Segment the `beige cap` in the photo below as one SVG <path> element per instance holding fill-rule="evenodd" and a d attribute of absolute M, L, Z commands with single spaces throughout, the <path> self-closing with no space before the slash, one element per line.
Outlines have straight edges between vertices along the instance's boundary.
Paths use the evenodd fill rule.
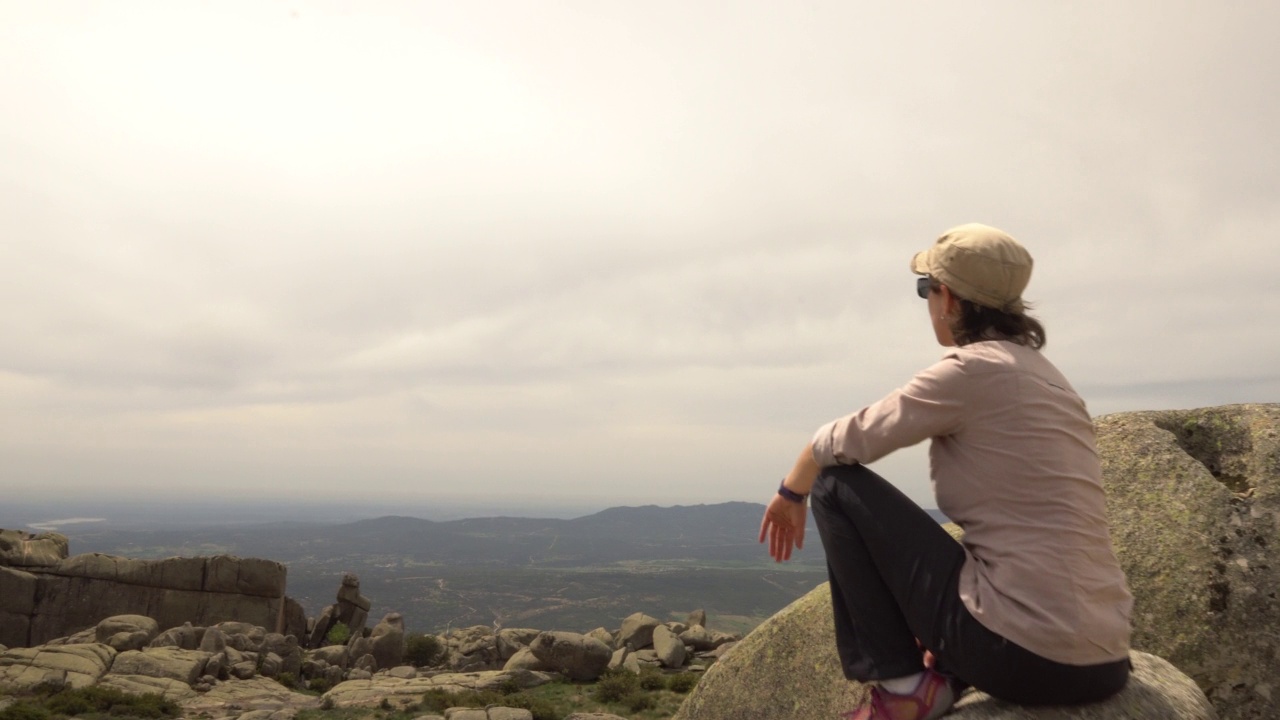
<path fill-rule="evenodd" d="M 911 272 L 932 277 L 949 288 L 955 295 L 980 305 L 1010 313 L 1020 313 L 1024 310 L 1021 295 L 1031 277 L 1033 261 L 1027 250 L 1011 236 L 996 228 L 976 223 L 970 223 L 947 230 L 932 247 L 915 255 L 911 261 Z"/>

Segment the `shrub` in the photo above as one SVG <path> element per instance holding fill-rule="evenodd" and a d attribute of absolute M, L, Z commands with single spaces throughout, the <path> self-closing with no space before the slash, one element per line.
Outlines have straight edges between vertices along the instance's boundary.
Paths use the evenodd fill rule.
<path fill-rule="evenodd" d="M 319 677 L 308 680 L 307 689 L 310 691 L 323 694 L 328 691 L 332 687 L 330 682 L 326 678 Z"/>
<path fill-rule="evenodd" d="M 298 685 L 296 676 L 290 672 L 281 672 L 276 679 L 276 681 L 283 686 L 290 689 L 294 689 Z"/>
<path fill-rule="evenodd" d="M 639 678 L 629 671 L 620 669 L 606 671 L 598 680 L 595 687 L 595 698 L 601 702 L 620 702 L 625 697 L 637 691 L 639 687 Z"/>
<path fill-rule="evenodd" d="M 383 697 L 379 705 L 379 708 L 385 711 L 387 710 L 391 710 L 392 706 L 388 698 Z"/>
<path fill-rule="evenodd" d="M 405 660 L 415 667 L 429 667 L 439 662 L 443 654 L 443 646 L 435 635 L 419 634 L 412 634 L 406 639 Z"/>
<path fill-rule="evenodd" d="M 325 638 L 328 645 L 345 645 L 352 635 L 350 629 L 346 624 L 341 622 L 336 622 L 328 631 Z"/>
<path fill-rule="evenodd" d="M 633 712 L 641 712 L 652 708 L 657 704 L 651 694 L 640 692 L 634 692 L 625 699 L 626 706 Z"/>
<path fill-rule="evenodd" d="M 422 710 L 442 714 L 448 708 L 454 706 L 452 694 L 438 688 L 426 691 L 421 701 L 420 706 Z"/>
<path fill-rule="evenodd" d="M 659 671 L 650 669 L 646 669 L 639 675 L 639 687 L 645 690 L 661 690 L 667 688 L 667 681 L 665 676 Z"/>
<path fill-rule="evenodd" d="M 671 675 L 668 679 L 667 687 L 672 691 L 678 693 L 688 693 L 696 686 L 700 678 L 698 674 L 687 672 Z"/>
<path fill-rule="evenodd" d="M 535 720 L 560 720 L 562 716 L 548 700 L 537 698 L 517 690 L 515 693 L 493 697 L 491 692 L 478 693 L 473 699 L 466 692 L 462 698 L 468 702 L 455 701 L 455 704 L 471 706 L 476 705 L 494 705 L 512 708 L 519 708 L 529 710 Z"/>
<path fill-rule="evenodd" d="M 51 716 L 48 710 L 30 701 L 18 701 L 13 704 L 6 707 L 0 710 L 0 720 L 48 720 Z"/>
<path fill-rule="evenodd" d="M 441 689 L 434 689 L 424 692 L 419 708 L 423 713 L 443 714 L 446 709 L 454 707 L 466 707 L 481 708 L 493 706 L 528 709 L 535 720 L 560 720 L 562 715 L 550 701 L 532 696 L 518 690 L 511 694 L 503 694 L 499 692 L 469 690 L 457 693 L 450 693 Z"/>
<path fill-rule="evenodd" d="M 107 715 L 118 717 L 145 718 L 149 720 L 176 717 L 181 713 L 176 703 L 157 694 L 132 695 L 112 688 L 91 686 L 86 688 L 61 690 L 45 695 L 43 702 L 35 701 L 24 709 L 13 706 L 0 713 L 0 718 L 7 720 L 38 720 L 42 717 L 56 716 Z"/>

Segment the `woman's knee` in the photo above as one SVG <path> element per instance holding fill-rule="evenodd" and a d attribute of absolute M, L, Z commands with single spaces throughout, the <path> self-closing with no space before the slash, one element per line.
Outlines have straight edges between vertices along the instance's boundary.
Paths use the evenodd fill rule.
<path fill-rule="evenodd" d="M 813 504 L 824 503 L 834 498 L 843 485 L 847 489 L 856 488 L 858 483 L 865 480 L 868 475 L 875 475 L 863 465 L 835 465 L 822 468 L 811 491 Z"/>

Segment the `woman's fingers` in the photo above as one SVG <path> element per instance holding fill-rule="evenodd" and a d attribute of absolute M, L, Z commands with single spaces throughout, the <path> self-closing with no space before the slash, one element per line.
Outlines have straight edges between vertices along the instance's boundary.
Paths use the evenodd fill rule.
<path fill-rule="evenodd" d="M 782 511 L 772 506 L 766 511 L 762 520 L 759 537 L 759 542 L 764 543 L 767 539 L 769 546 L 769 553 L 772 558 L 779 562 L 790 559 L 794 547 L 798 547 L 803 541 L 803 524 L 798 528 L 793 526 L 793 519 L 789 517 Z"/>

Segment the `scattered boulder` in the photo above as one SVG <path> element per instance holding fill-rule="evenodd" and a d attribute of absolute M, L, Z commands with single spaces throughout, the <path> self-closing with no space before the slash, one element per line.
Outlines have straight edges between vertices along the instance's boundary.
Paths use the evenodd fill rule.
<path fill-rule="evenodd" d="M 95 626 L 95 642 L 109 645 L 118 652 L 141 649 L 149 644 L 159 633 L 159 625 L 153 618 L 139 615 L 117 615 L 106 618 Z"/>
<path fill-rule="evenodd" d="M 405 650 L 405 630 L 402 615 L 396 611 L 386 615 L 373 629 L 369 638 L 370 644 L 370 651 L 379 668 L 384 669 L 398 666 L 403 662 Z"/>
<path fill-rule="evenodd" d="M 618 646 L 630 646 L 634 651 L 651 646 L 652 642 L 654 629 L 662 624 L 659 620 L 643 613 L 635 613 L 624 619 L 619 632 Z"/>
<path fill-rule="evenodd" d="M 185 650 L 195 650 L 199 648 L 204 633 L 189 622 L 185 622 L 182 626 L 171 628 L 160 633 L 149 643 L 148 647 L 156 648 L 163 647 L 174 647 Z"/>
<path fill-rule="evenodd" d="M 201 639 L 198 650 L 212 654 L 224 653 L 228 645 L 226 636 L 219 627 L 207 628 Z"/>
<path fill-rule="evenodd" d="M 140 651 L 130 651 L 117 654 L 111 666 L 110 673 L 120 675 L 136 675 L 160 678 L 170 678 L 191 685 L 205 673 L 205 667 L 211 655 L 203 652 L 172 647 L 158 647 Z"/>
<path fill-rule="evenodd" d="M 697 609 L 690 613 L 687 618 L 686 623 L 687 626 L 701 626 L 705 627 L 707 622 L 706 611 L 703 609 Z"/>
<path fill-rule="evenodd" d="M 542 632 L 530 646 L 531 652 L 540 660 L 572 680 L 594 680 L 604 672 L 612 656 L 612 652 L 609 647 L 597 639 L 577 633 L 563 632 Z"/>
<path fill-rule="evenodd" d="M 315 619 L 314 624 L 308 623 L 311 628 L 309 636 L 306 643 L 308 648 L 318 648 L 325 647 L 328 633 L 335 622 L 336 606 L 331 605 L 324 608 L 321 612 Z"/>
<path fill-rule="evenodd" d="M 685 645 L 673 631 L 664 625 L 659 625 L 653 631 L 653 648 L 659 662 L 667 668 L 678 668 L 683 666 L 686 656 Z"/>
<path fill-rule="evenodd" d="M 603 627 L 599 627 L 587 633 L 588 636 L 593 637 L 612 649 L 616 649 L 614 637 L 612 633 Z"/>
<path fill-rule="evenodd" d="M 678 635 L 681 642 L 693 648 L 695 652 L 702 652 L 714 650 L 716 646 L 712 641 L 711 635 L 704 626 L 698 624 L 690 627 L 686 630 Z"/>
<path fill-rule="evenodd" d="M 465 628 L 455 629 L 441 637 L 447 650 L 447 662 L 449 669 L 458 672 L 473 672 L 496 669 L 504 663 L 501 657 L 502 652 L 499 648 L 499 639 L 488 626 L 478 625 Z M 516 636 L 508 635 L 503 644 L 511 641 Z"/>
<path fill-rule="evenodd" d="M 530 648 L 523 647 L 507 660 L 502 669 L 504 671 L 524 670 L 535 671 L 554 671 L 554 668 L 548 663 L 544 662 L 536 657 Z"/>
<path fill-rule="evenodd" d="M 630 650 L 625 646 L 614 651 L 607 667 L 609 669 L 615 669 L 622 666 L 630 652 Z"/>
<path fill-rule="evenodd" d="M 283 660 L 277 653 L 265 651 L 260 652 L 259 664 L 257 669 L 258 673 L 264 677 L 273 678 L 279 677 L 283 664 Z"/>
<path fill-rule="evenodd" d="M 349 629 L 353 637 L 361 635 L 365 627 L 371 605 L 371 601 L 359 593 L 359 578 L 355 575 L 347 572 L 344 576 L 336 598 L 337 602 L 336 620 L 345 624 Z"/>
<path fill-rule="evenodd" d="M 499 659 L 508 660 L 523 648 L 527 648 L 541 631 L 536 629 L 524 628 L 504 628 L 496 633 L 496 646 Z"/>
<path fill-rule="evenodd" d="M 332 646 L 327 646 L 308 651 L 306 657 L 313 659 L 324 661 L 327 665 L 334 666 L 341 668 L 347 668 L 349 661 L 349 655 L 347 647 L 342 645 L 336 645 Z"/>
<path fill-rule="evenodd" d="M 353 664 L 353 670 L 362 670 L 371 673 L 377 670 L 377 664 L 375 658 L 370 654 L 364 654 L 359 656 Z"/>

